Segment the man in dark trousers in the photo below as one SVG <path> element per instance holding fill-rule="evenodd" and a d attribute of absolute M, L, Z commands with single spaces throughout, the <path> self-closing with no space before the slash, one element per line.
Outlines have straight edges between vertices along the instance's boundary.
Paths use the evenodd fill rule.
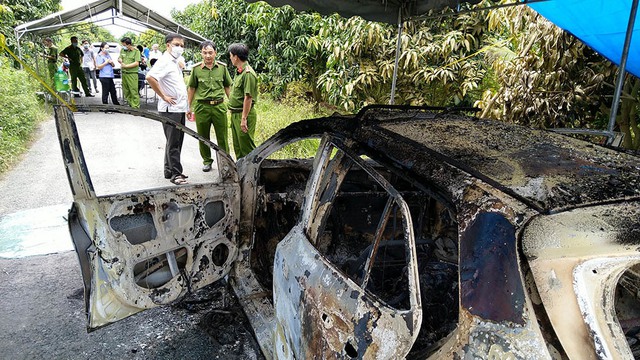
<path fill-rule="evenodd" d="M 75 35 L 70 38 L 72 44 L 65 48 L 60 52 L 60 56 L 67 58 L 69 62 L 69 69 L 73 91 L 79 92 L 79 89 L 76 82 L 79 80 L 86 96 L 89 97 L 93 97 L 88 87 L 85 75 L 81 67 L 82 63 L 83 52 L 78 45 L 78 39 Z"/>
<path fill-rule="evenodd" d="M 225 63 L 216 61 L 216 47 L 212 41 L 205 41 L 200 44 L 200 48 L 203 61 L 192 68 L 188 84 L 188 102 L 190 106 L 189 113 L 194 112 L 197 132 L 206 139 L 210 139 L 211 126 L 213 125 L 215 132 L 217 144 L 224 152 L 229 152 L 228 139 L 228 131 L 227 108 L 224 102 L 225 95 L 229 97 L 232 81 Z M 202 170 L 206 172 L 210 171 L 212 162 L 210 147 L 200 141 L 199 148 L 204 166 Z"/>
<path fill-rule="evenodd" d="M 184 40 L 182 36 L 173 32 L 165 36 L 166 50 L 147 74 L 146 79 L 158 97 L 158 112 L 173 122 L 185 125 L 185 116 L 189 109 L 187 98 L 187 91 L 182 72 L 177 62 L 184 50 Z M 183 170 L 180 159 L 184 133 L 175 127 L 164 124 L 164 130 L 166 139 L 164 169 L 164 176 L 176 185 L 188 184 L 187 177 L 182 172 Z"/>

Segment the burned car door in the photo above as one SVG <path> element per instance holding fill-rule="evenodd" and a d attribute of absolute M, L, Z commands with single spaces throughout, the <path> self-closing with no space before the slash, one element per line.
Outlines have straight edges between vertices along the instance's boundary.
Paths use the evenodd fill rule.
<path fill-rule="evenodd" d="M 239 189 L 238 178 L 234 163 L 227 155 L 218 151 L 215 158 L 218 169 L 212 182 L 97 196 L 90 178 L 72 112 L 65 107 L 56 107 L 55 116 L 63 158 L 74 200 L 69 216 L 69 227 L 80 263 L 85 291 L 85 304 L 89 331 L 114 322 L 143 310 L 174 302 L 190 292 L 223 278 L 228 272 L 237 255 L 236 235 L 238 226 L 239 202 Z M 120 111 L 162 122 L 167 121 L 158 114 L 127 109 Z M 200 140 L 194 132 L 177 124 L 180 130 Z"/>
<path fill-rule="evenodd" d="M 413 225 L 408 205 L 398 191 L 379 173 L 368 164 L 366 157 L 358 155 L 339 139 L 324 135 L 316 156 L 312 173 L 308 182 L 300 221 L 277 246 L 274 263 L 273 285 L 276 322 L 274 349 L 276 358 L 311 358 L 320 354 L 325 358 L 402 358 L 409 352 L 418 334 L 422 319 L 422 311 Z M 347 191 L 374 199 L 371 206 L 375 211 L 361 213 L 356 222 L 346 225 L 338 219 L 329 219 L 332 207 L 347 206 L 336 201 L 338 194 Z M 356 235 L 352 244 L 331 240 L 347 228 Z M 350 183 L 344 180 L 351 173 L 363 178 Z M 374 231 L 360 232 L 360 228 L 368 228 Z M 358 248 L 358 255 L 351 254 L 354 248 Z M 329 221 L 332 229 L 327 229 Z"/>

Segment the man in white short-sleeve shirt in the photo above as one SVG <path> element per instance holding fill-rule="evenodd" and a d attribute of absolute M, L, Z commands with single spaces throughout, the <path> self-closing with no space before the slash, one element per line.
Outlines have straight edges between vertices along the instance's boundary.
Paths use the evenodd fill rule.
<path fill-rule="evenodd" d="M 184 40 L 182 36 L 171 32 L 165 37 L 167 49 L 147 74 L 146 79 L 158 97 L 158 112 L 163 116 L 167 117 L 171 121 L 185 125 L 185 116 L 189 109 L 186 85 L 178 61 L 184 50 Z M 166 140 L 164 166 L 164 177 L 177 185 L 187 184 L 187 176 L 182 173 L 183 169 L 180 160 L 180 155 L 184 136 L 183 132 L 172 126 L 163 124 Z"/>

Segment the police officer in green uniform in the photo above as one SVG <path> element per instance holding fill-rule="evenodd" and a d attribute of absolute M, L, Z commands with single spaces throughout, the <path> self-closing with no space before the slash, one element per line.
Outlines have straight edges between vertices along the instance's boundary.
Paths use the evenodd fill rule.
<path fill-rule="evenodd" d="M 87 86 L 87 82 L 83 71 L 81 67 L 83 54 L 82 50 L 78 46 L 78 40 L 76 36 L 70 38 L 72 44 L 65 48 L 60 52 L 60 56 L 65 57 L 69 60 L 69 69 L 73 91 L 78 92 L 79 90 L 76 82 L 79 80 L 86 96 L 89 97 L 94 97 Z"/>
<path fill-rule="evenodd" d="M 234 148 L 237 159 L 242 158 L 252 151 L 255 147 L 254 137 L 257 119 L 257 114 L 255 109 L 255 105 L 258 95 L 257 75 L 247 62 L 249 53 L 249 49 L 245 44 L 239 43 L 235 43 L 230 45 L 228 49 L 232 64 L 238 69 L 234 79 L 228 106 L 231 113 L 231 124 Z"/>
<path fill-rule="evenodd" d="M 43 41 L 44 46 L 47 48 L 46 52 L 44 56 L 46 58 L 47 62 L 48 71 L 51 79 L 53 80 L 57 69 L 58 49 L 53 43 L 52 38 L 45 38 Z"/>
<path fill-rule="evenodd" d="M 225 63 L 216 61 L 216 47 L 212 41 L 205 41 L 200 44 L 200 48 L 203 61 L 192 68 L 188 84 L 188 101 L 190 105 L 189 114 L 195 113 L 196 126 L 198 134 L 209 140 L 212 124 L 215 131 L 218 146 L 228 154 L 229 150 L 227 137 L 228 133 L 227 107 L 224 103 L 224 94 L 229 98 L 232 81 Z M 199 147 L 204 166 L 202 170 L 206 172 L 210 171 L 212 162 L 210 146 L 200 142 Z"/>
<path fill-rule="evenodd" d="M 125 37 L 120 40 L 123 48 L 117 61 L 121 64 L 121 66 L 123 97 L 132 108 L 140 108 L 140 100 L 138 90 L 138 73 L 141 56 L 140 52 L 136 47 L 132 45 L 132 41 L 129 37 Z"/>

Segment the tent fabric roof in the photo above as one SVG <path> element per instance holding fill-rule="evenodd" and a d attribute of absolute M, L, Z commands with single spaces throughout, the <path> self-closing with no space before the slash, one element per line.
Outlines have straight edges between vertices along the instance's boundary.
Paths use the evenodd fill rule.
<path fill-rule="evenodd" d="M 477 3 L 481 0 L 266 0 L 270 5 L 278 7 L 278 6 L 289 5 L 295 9 L 301 11 L 313 10 L 325 15 L 336 13 L 344 17 L 360 16 L 367 20 L 397 24 L 398 20 L 399 10 L 402 9 L 402 15 L 403 19 L 426 14 L 431 10 L 440 10 L 449 7 L 454 8 L 461 3 Z M 246 0 L 249 2 L 256 2 L 260 0 Z"/>
<path fill-rule="evenodd" d="M 140 4 L 133 0 L 96 0 L 74 9 L 58 12 L 37 20 L 19 25 L 15 28 L 16 34 L 20 37 L 28 32 L 37 35 L 45 35 L 67 26 L 89 19 L 96 22 L 107 21 L 114 18 L 119 18 L 137 25 L 155 30 L 162 33 L 167 33 L 171 32 L 180 34 L 188 40 L 198 43 L 206 39 L 202 36 L 170 20 L 154 11 Z M 114 15 L 112 17 L 96 19 L 96 15 L 107 12 L 111 10 Z"/>
<path fill-rule="evenodd" d="M 550 0 L 528 4 L 541 15 L 561 28 L 571 33 L 593 49 L 614 63 L 620 65 L 631 8 L 631 0 Z M 637 17 L 629 50 L 626 70 L 636 76 L 640 77 L 640 17 Z"/>

